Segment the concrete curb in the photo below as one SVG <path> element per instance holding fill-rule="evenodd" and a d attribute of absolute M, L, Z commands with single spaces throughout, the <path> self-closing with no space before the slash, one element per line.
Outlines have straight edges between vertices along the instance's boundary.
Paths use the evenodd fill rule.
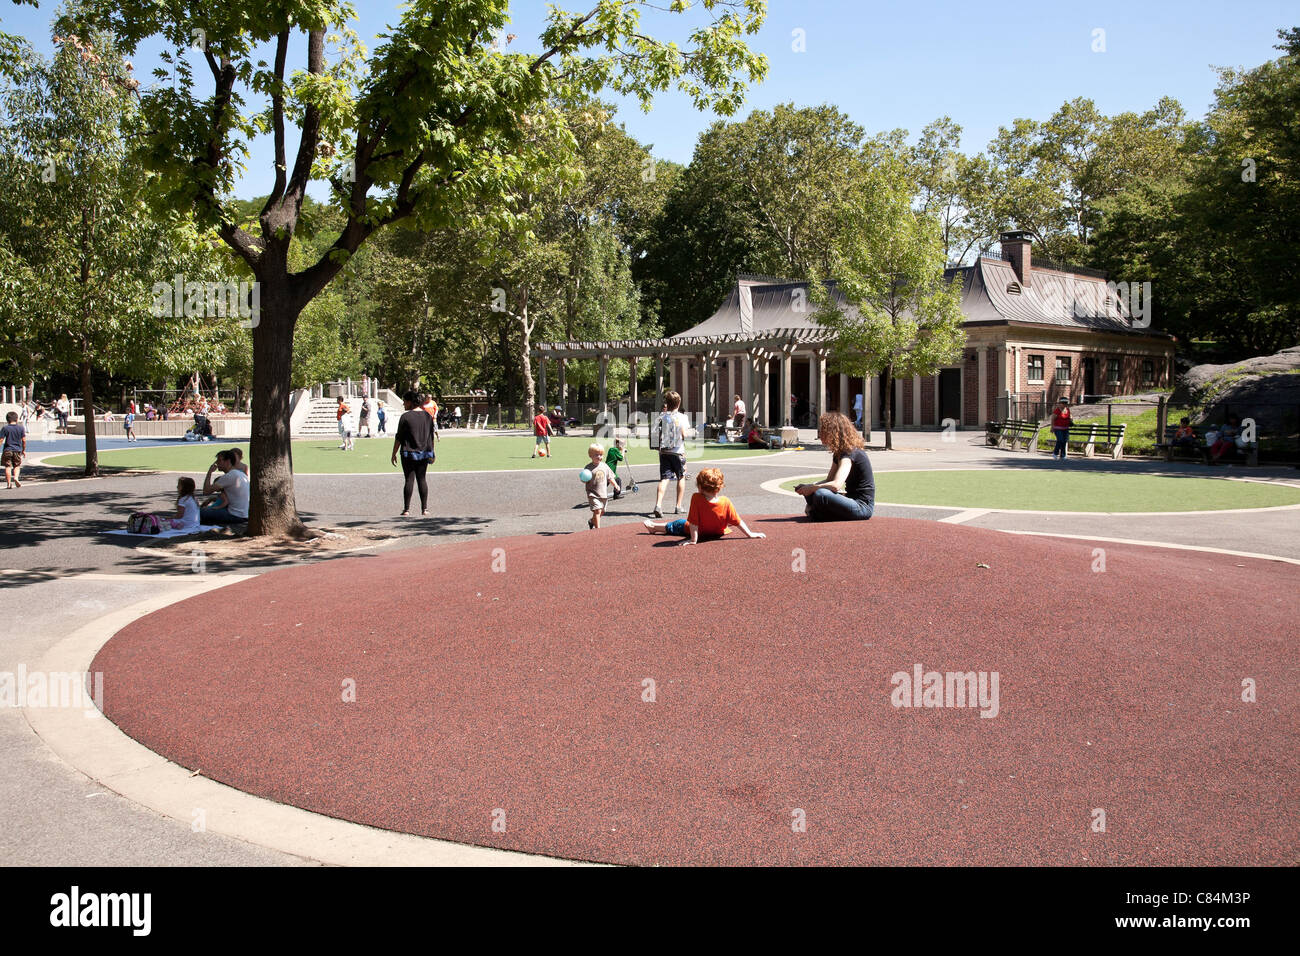
<path fill-rule="evenodd" d="M 205 830 L 330 866 L 562 866 L 581 865 L 570 861 L 456 843 L 377 829 L 321 815 L 252 795 L 197 775 L 139 744 L 96 710 L 89 712 L 77 707 L 27 707 L 22 712 L 35 733 L 67 764 L 103 786 L 144 807 L 194 828 L 201 817 Z M 100 648 L 121 628 L 149 613 L 190 597 L 248 579 L 251 575 L 196 576 L 191 584 L 111 613 L 75 631 L 48 651 L 35 668 L 44 672 L 86 673 Z"/>

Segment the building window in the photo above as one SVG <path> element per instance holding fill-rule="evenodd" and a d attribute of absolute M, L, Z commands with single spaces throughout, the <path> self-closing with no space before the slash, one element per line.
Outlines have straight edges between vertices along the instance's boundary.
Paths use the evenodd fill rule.
<path fill-rule="evenodd" d="M 1142 382 L 1144 386 L 1151 386 L 1155 384 L 1155 378 L 1154 361 L 1150 359 L 1144 359 L 1142 362 Z"/>
<path fill-rule="evenodd" d="M 1120 383 L 1120 360 L 1115 358 L 1110 358 L 1107 364 L 1107 384 L 1116 385 Z"/>
<path fill-rule="evenodd" d="M 1071 381 L 1071 360 L 1069 356 L 1058 356 L 1056 359 L 1055 374 L 1055 384 L 1069 384 Z"/>
<path fill-rule="evenodd" d="M 1043 355 L 1028 355 L 1028 381 L 1031 383 L 1042 383 L 1044 380 L 1045 368 L 1045 360 Z"/>

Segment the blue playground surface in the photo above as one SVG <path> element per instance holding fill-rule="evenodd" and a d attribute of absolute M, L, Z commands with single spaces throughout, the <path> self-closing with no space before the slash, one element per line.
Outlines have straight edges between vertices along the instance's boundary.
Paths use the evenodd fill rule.
<path fill-rule="evenodd" d="M 134 442 L 128 442 L 119 424 L 117 429 L 110 436 L 99 432 L 96 443 L 98 451 L 121 450 L 126 448 L 172 446 L 186 443 L 181 437 L 153 438 L 141 438 Z M 57 454 L 73 454 L 84 452 L 85 446 L 84 436 L 77 435 L 60 436 L 37 440 L 29 435 L 27 445 L 28 453 L 34 455 Z M 249 440 L 246 436 L 217 438 L 205 443 L 215 448 L 225 447 Z"/>

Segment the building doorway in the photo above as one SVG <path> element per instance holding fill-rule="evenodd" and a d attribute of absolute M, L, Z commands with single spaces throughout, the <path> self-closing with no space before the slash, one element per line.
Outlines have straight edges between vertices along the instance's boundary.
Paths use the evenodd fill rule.
<path fill-rule="evenodd" d="M 1083 360 L 1083 375 L 1084 381 L 1083 385 L 1084 401 L 1097 394 L 1095 378 L 1096 368 L 1096 360 L 1086 356 Z"/>
<path fill-rule="evenodd" d="M 939 370 L 939 403 L 940 425 L 944 419 L 951 419 L 960 425 L 962 421 L 961 410 L 961 370 L 957 368 Z"/>

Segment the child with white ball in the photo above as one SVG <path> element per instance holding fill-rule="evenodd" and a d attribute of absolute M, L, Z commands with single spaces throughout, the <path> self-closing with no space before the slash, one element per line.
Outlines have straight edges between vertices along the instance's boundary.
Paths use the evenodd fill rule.
<path fill-rule="evenodd" d="M 614 495 L 614 473 L 604 461 L 605 449 L 601 443 L 595 442 L 588 447 L 590 466 L 581 471 L 579 477 L 584 482 L 592 514 L 588 523 L 589 529 L 598 529 L 606 504 Z"/>

